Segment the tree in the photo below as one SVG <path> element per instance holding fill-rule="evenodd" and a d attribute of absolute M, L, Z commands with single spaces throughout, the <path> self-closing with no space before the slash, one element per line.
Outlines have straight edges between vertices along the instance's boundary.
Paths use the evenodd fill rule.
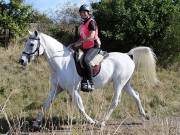
<path fill-rule="evenodd" d="M 74 24 L 75 22 L 75 24 L 80 22 L 79 11 L 78 12 L 79 8 L 76 4 L 73 4 L 69 2 L 67 2 L 64 6 L 53 11 L 51 14 L 53 14 L 52 17 L 55 22 L 60 23 L 69 23 Z"/>
<path fill-rule="evenodd" d="M 48 14 L 38 12 L 38 11 L 34 10 L 32 13 L 32 16 L 31 23 L 41 23 L 52 24 L 53 22 L 54 21 L 50 19 L 47 15 Z"/>
<path fill-rule="evenodd" d="M 66 3 L 62 8 L 60 4 L 60 8 L 58 8 L 50 12 L 49 11 L 49 15 L 51 15 L 51 19 L 53 20 L 55 25 L 49 29 L 51 36 L 52 36 L 58 40 L 62 43 L 68 45 L 68 44 L 73 42 L 77 40 L 77 27 L 79 24 L 80 23 L 79 8 L 76 4 L 73 4 L 69 2 L 67 3 Z"/>
<path fill-rule="evenodd" d="M 179 10 L 180 6 L 178 1 L 164 0 L 150 0 L 146 1 L 140 0 L 132 0 L 134 1 L 126 0 L 102 0 L 101 2 L 92 4 L 94 11 L 94 15 L 99 25 L 101 32 L 101 36 L 105 43 L 104 48 L 111 51 L 118 50 L 123 52 L 127 52 L 131 48 L 137 46 L 148 46 L 152 47 L 159 56 L 163 56 L 162 55 L 166 49 L 171 48 L 173 43 L 170 45 L 166 45 L 168 44 L 162 45 L 163 41 L 168 40 L 172 36 L 174 28 L 174 21 L 178 22 L 175 17 L 180 14 Z M 180 48 L 176 44 L 176 48 Z M 111 43 L 111 45 L 106 45 L 109 44 Z"/>
<path fill-rule="evenodd" d="M 31 6 L 23 4 L 23 0 L 10 0 L 10 3 L 6 4 L 5 1 L 1 0 L 0 3 L 1 10 L 0 19 L 0 30 L 5 29 L 9 29 L 12 36 L 17 36 L 21 34 L 26 30 L 29 21 L 30 22 L 32 19 L 32 14 L 33 10 Z"/>

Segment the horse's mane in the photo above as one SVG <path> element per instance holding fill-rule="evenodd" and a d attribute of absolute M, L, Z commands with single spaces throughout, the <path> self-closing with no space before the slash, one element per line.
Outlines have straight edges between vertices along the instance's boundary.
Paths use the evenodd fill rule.
<path fill-rule="evenodd" d="M 54 42 L 54 44 L 58 44 L 64 47 L 65 46 L 54 38 L 44 33 L 39 33 L 44 37 L 45 37 L 50 40 Z"/>
<path fill-rule="evenodd" d="M 62 51 L 64 56 L 70 55 L 69 54 L 71 51 L 67 48 L 61 43 L 52 37 L 46 34 L 42 33 L 40 33 L 40 36 L 46 41 L 44 41 L 46 45 L 46 50 L 47 48 L 46 52 L 48 56 L 49 54 L 49 57 L 52 57 L 57 55 L 58 56 L 60 52 L 62 55 Z"/>

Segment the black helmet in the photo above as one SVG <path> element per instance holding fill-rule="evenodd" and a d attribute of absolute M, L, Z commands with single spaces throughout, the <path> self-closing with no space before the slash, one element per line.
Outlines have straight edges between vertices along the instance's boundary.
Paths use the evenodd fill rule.
<path fill-rule="evenodd" d="M 90 7 L 86 4 L 84 4 L 80 6 L 79 11 L 79 12 L 82 11 L 86 11 L 90 12 Z"/>

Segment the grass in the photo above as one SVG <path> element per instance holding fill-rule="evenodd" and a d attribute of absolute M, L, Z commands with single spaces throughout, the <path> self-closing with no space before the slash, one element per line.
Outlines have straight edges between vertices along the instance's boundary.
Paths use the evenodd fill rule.
<path fill-rule="evenodd" d="M 0 103 L 1 111 L 0 116 L 1 120 L 0 123 L 0 127 L 4 127 L 3 126 L 3 119 L 7 124 L 7 130 L 12 128 L 13 129 L 12 125 L 16 125 L 17 129 L 21 128 L 23 121 L 29 120 L 30 121 L 34 119 L 39 108 L 41 108 L 41 105 L 48 96 L 48 93 L 50 88 L 50 84 L 49 80 L 50 76 L 48 64 L 43 57 L 39 58 L 31 64 L 25 69 L 19 65 L 18 60 L 23 46 L 13 45 L 8 49 L 0 48 L 0 62 L 1 60 L 0 69 Z M 180 70 L 179 63 L 171 66 L 167 69 L 159 68 L 157 70 L 158 76 L 162 84 L 153 88 L 144 87 L 143 83 L 138 80 L 136 75 L 132 81 L 134 88 L 139 92 L 142 102 L 144 109 L 149 113 L 151 117 L 180 117 L 180 111 Z M 55 122 L 62 126 L 70 125 L 71 133 L 74 134 L 84 134 L 84 130 L 79 131 L 77 126 L 75 129 L 72 125 L 85 124 L 85 119 L 78 112 L 72 103 L 70 98 L 66 92 L 64 92 L 57 97 L 46 114 L 45 122 L 53 124 L 47 120 Z M 105 112 L 108 108 L 112 99 L 113 92 L 112 85 L 110 85 L 102 89 L 97 90 L 92 93 L 81 93 L 85 107 L 87 113 L 92 117 L 96 119 L 101 119 Z M 110 121 L 122 121 L 127 118 L 131 118 L 138 117 L 139 115 L 136 105 L 134 101 L 130 96 L 123 92 L 121 102 L 111 116 Z M 95 132 L 94 127 L 93 128 L 93 132 Z M 0 132 L 4 130 L 1 128 Z M 157 126 L 153 128 L 159 128 Z M 163 123 L 165 121 L 160 121 Z M 45 132 L 47 130 L 42 130 Z"/>

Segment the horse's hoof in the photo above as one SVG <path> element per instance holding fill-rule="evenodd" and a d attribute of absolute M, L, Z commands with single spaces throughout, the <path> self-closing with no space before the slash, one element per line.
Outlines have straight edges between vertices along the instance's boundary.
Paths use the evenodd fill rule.
<path fill-rule="evenodd" d="M 33 127 L 39 127 L 39 122 L 35 121 L 33 123 Z"/>
<path fill-rule="evenodd" d="M 40 125 L 38 121 L 34 121 L 32 127 L 34 132 L 35 131 L 40 131 Z"/>
<path fill-rule="evenodd" d="M 101 121 L 100 128 L 101 131 L 104 130 L 105 125 L 105 121 L 103 121 L 102 123 Z"/>
<path fill-rule="evenodd" d="M 95 120 L 95 126 L 99 128 L 101 127 L 101 123 L 99 121 Z"/>
<path fill-rule="evenodd" d="M 101 127 L 105 127 L 105 121 L 104 121 L 102 122 L 101 123 Z"/>
<path fill-rule="evenodd" d="M 22 125 L 22 131 L 24 132 L 28 132 L 29 124 L 29 122 L 28 121 L 24 121 Z"/>
<path fill-rule="evenodd" d="M 97 120 L 93 120 L 95 121 L 95 125 L 101 123 Z"/>
<path fill-rule="evenodd" d="M 146 120 L 150 120 L 150 116 L 148 115 L 146 115 L 145 118 Z"/>
<path fill-rule="evenodd" d="M 97 122 L 93 121 L 88 122 L 92 125 L 96 125 L 94 124 Z"/>

